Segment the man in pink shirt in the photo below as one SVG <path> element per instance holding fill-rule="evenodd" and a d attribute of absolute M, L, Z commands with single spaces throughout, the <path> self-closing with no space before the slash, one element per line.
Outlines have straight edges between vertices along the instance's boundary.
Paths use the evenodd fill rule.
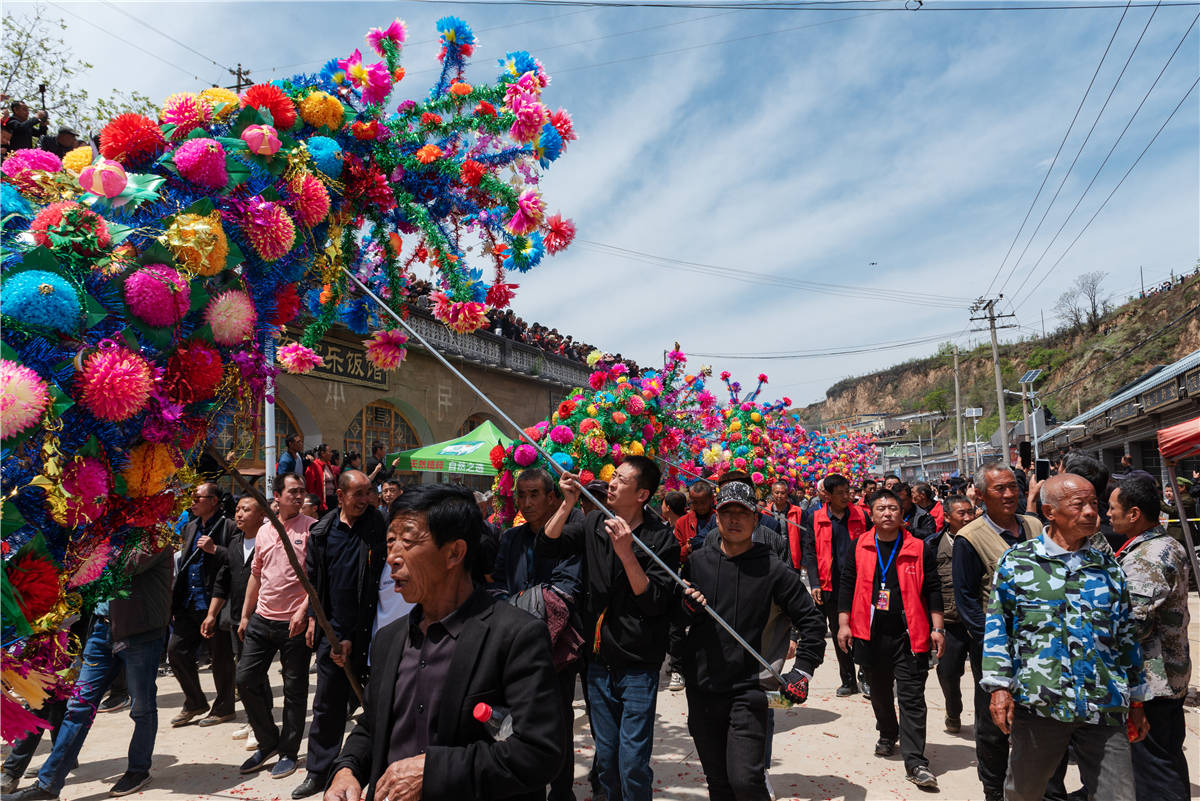
<path fill-rule="evenodd" d="M 270 771 L 273 778 L 283 778 L 294 773 L 304 725 L 309 685 L 309 666 L 311 651 L 305 641 L 308 599 L 273 524 L 267 521 L 258 532 L 238 633 L 243 641 L 242 655 L 238 663 L 237 680 L 240 696 L 260 748 L 239 768 L 245 774 L 260 771 L 273 755 L 280 757 Z M 299 512 L 305 493 L 305 479 L 295 474 L 283 474 L 275 482 L 275 498 L 281 519 L 299 563 L 303 566 L 309 530 L 316 520 Z M 282 665 L 284 704 L 282 732 L 274 721 L 268 671 L 277 651 Z"/>

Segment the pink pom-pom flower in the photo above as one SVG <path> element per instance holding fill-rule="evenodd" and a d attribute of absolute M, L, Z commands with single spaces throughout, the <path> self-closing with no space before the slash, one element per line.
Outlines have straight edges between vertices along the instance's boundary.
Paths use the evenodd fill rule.
<path fill-rule="evenodd" d="M 123 422 L 146 408 L 154 382 L 150 365 L 140 356 L 109 343 L 86 358 L 79 376 L 79 388 L 78 399 L 97 418 L 111 422 Z"/>
<path fill-rule="evenodd" d="M 317 367 L 323 365 L 323 359 L 311 349 L 298 343 L 291 343 L 280 348 L 276 358 L 288 373 L 300 375 L 309 373 Z"/>
<path fill-rule="evenodd" d="M 63 169 L 62 160 L 54 154 L 44 150 L 33 148 L 28 148 L 13 152 L 0 163 L 0 173 L 8 177 L 19 189 L 28 190 L 35 188 L 34 173 L 40 171 L 54 173 Z"/>
<path fill-rule="evenodd" d="M 127 306 L 131 314 L 151 326 L 164 327 L 178 324 L 188 312 L 190 305 L 189 285 L 177 270 L 164 264 L 150 264 L 134 272 L 125 282 L 124 295 Z"/>
<path fill-rule="evenodd" d="M 385 57 L 386 53 L 383 46 L 385 40 L 392 46 L 397 49 L 403 45 L 406 37 L 406 28 L 404 22 L 399 19 L 396 19 L 385 29 L 373 28 L 367 33 L 366 40 L 370 47 L 381 57 Z"/>
<path fill-rule="evenodd" d="M 574 439 L 574 435 L 570 427 L 562 424 L 554 426 L 550 433 L 550 439 L 555 443 L 561 445 L 569 444 Z"/>
<path fill-rule="evenodd" d="M 213 340 L 220 345 L 231 346 L 245 341 L 252 335 L 257 318 L 257 313 L 252 300 L 246 292 L 234 289 L 223 292 L 212 298 L 205 312 L 205 318 L 213 333 Z"/>
<path fill-rule="evenodd" d="M 247 145 L 251 153 L 263 156 L 272 156 L 282 147 L 277 131 L 273 126 L 264 124 L 248 125 L 241 134 L 241 138 Z"/>
<path fill-rule="evenodd" d="M 535 230 L 543 218 L 545 207 L 544 201 L 534 189 L 527 189 L 520 194 L 517 203 L 517 210 L 507 224 L 507 229 L 515 235 L 523 235 Z"/>
<path fill-rule="evenodd" d="M 48 386 L 32 369 L 9 360 L 0 359 L 0 432 L 6 438 L 24 431 L 38 422 L 49 403 Z"/>
<path fill-rule="evenodd" d="M 331 206 L 329 194 L 322 182 L 312 174 L 304 173 L 291 181 L 289 185 L 291 206 L 300 222 L 309 227 L 315 227 L 328 216 Z"/>
<path fill-rule="evenodd" d="M 546 218 L 543 230 L 543 241 L 546 252 L 553 255 L 567 248 L 573 240 L 577 230 L 572 220 L 563 218 L 557 213 Z"/>
<path fill-rule="evenodd" d="M 526 467 L 534 463 L 537 458 L 537 451 L 531 446 L 527 444 L 521 444 L 514 451 L 513 458 L 516 463 L 522 467 Z"/>
<path fill-rule="evenodd" d="M 87 456 L 69 465 L 63 475 L 63 489 L 66 496 L 66 525 L 71 528 L 92 523 L 104 512 L 110 490 L 109 470 L 95 457 Z"/>
<path fill-rule="evenodd" d="M 637 415 L 642 413 L 645 409 L 645 403 L 641 397 L 636 395 L 632 395 L 625 401 L 626 410 L 631 414 Z"/>
<path fill-rule="evenodd" d="M 406 343 L 408 338 L 398 329 L 376 331 L 366 343 L 366 357 L 372 364 L 381 369 L 396 369 L 405 359 L 407 355 Z"/>
<path fill-rule="evenodd" d="M 226 168 L 225 152 L 221 143 L 213 139 L 199 138 L 188 140 L 179 145 L 174 154 L 174 162 L 182 177 L 201 186 L 214 189 L 224 187 L 229 180 Z"/>
<path fill-rule="evenodd" d="M 80 174 L 78 180 L 79 185 L 86 191 L 110 199 L 120 195 L 127 185 L 128 181 L 126 173 L 122 165 L 115 161 L 103 159 L 98 162 L 85 168 Z"/>
<path fill-rule="evenodd" d="M 175 127 L 171 134 L 171 139 L 181 139 L 193 130 L 206 125 L 212 120 L 212 107 L 207 101 L 190 92 L 173 93 L 163 104 L 161 119 L 163 123 L 174 125 Z"/>
<path fill-rule="evenodd" d="M 266 261 L 276 261 L 290 251 L 295 239 L 295 225 L 281 204 L 269 201 L 261 201 L 250 208 L 243 217 L 242 224 L 243 232 L 261 258 Z"/>

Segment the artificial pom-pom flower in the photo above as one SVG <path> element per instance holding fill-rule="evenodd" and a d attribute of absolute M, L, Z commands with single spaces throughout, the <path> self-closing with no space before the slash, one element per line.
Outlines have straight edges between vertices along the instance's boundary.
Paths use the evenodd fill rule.
<path fill-rule="evenodd" d="M 36 172 L 47 172 L 52 173 L 60 171 L 63 167 L 62 160 L 54 154 L 40 149 L 30 148 L 16 151 L 6 157 L 0 165 L 0 171 L 22 190 L 28 191 L 33 189 L 37 186 L 33 179 Z"/>
<path fill-rule="evenodd" d="M 495 116 L 496 112 L 494 107 L 491 103 L 484 101 L 480 101 L 475 107 L 474 112 L 476 116 Z"/>
<path fill-rule="evenodd" d="M 191 340 L 180 345 L 168 359 L 165 380 L 168 397 L 181 403 L 192 403 L 205 401 L 213 396 L 223 376 L 224 367 L 220 355 L 213 346 L 200 340 Z"/>
<path fill-rule="evenodd" d="M 225 152 L 221 143 L 213 139 L 199 138 L 186 140 L 176 150 L 173 156 L 175 165 L 184 178 L 201 186 L 214 189 L 224 187 L 229 180 L 226 168 Z"/>
<path fill-rule="evenodd" d="M 265 261 L 276 261 L 290 251 L 295 239 L 295 225 L 282 206 L 277 203 L 269 201 L 261 201 L 252 206 L 242 217 L 241 226 L 244 234 L 260 257 Z"/>
<path fill-rule="evenodd" d="M 78 294 L 72 285 L 59 275 L 41 270 L 28 270 L 16 274 L 4 282 L 3 291 L 0 295 L 0 312 L 17 323 L 72 334 L 79 329 L 82 308 Z"/>
<path fill-rule="evenodd" d="M 599 480 L 610 483 L 615 473 L 615 465 L 611 464 L 605 464 L 598 475 Z"/>
<path fill-rule="evenodd" d="M 545 204 L 539 193 L 532 189 L 527 189 L 520 194 L 517 201 L 517 209 L 512 218 L 507 222 L 506 226 L 510 232 L 516 235 L 523 235 L 533 231 L 542 220 L 545 208 Z"/>
<path fill-rule="evenodd" d="M 81 234 L 94 239 L 94 245 L 79 241 L 72 242 L 69 246 L 77 252 L 86 255 L 96 255 L 111 244 L 111 237 L 105 220 L 99 215 L 81 204 L 67 201 L 50 204 L 39 212 L 30 225 L 30 231 L 36 244 L 54 249 L 55 245 L 50 238 L 50 234 L 68 237 L 75 237 Z"/>
<path fill-rule="evenodd" d="M 160 115 L 162 122 L 176 126 L 171 136 L 172 139 L 182 139 L 194 129 L 207 125 L 212 119 L 212 109 L 207 100 L 191 92 L 179 92 L 171 95 L 164 101 Z"/>
<path fill-rule="evenodd" d="M 572 118 L 566 110 L 561 108 L 550 114 L 550 123 L 556 130 L 561 138 L 565 149 L 566 144 L 577 139 L 577 135 L 574 130 Z"/>
<path fill-rule="evenodd" d="M 626 399 L 625 404 L 626 410 L 631 414 L 637 415 L 643 413 L 646 407 L 645 403 L 641 397 L 637 395 L 631 395 Z"/>
<path fill-rule="evenodd" d="M 419 124 L 422 126 L 436 126 L 442 124 L 442 119 L 440 115 L 430 112 L 423 112 L 419 120 Z"/>
<path fill-rule="evenodd" d="M 523 467 L 527 467 L 535 462 L 537 458 L 537 452 L 531 445 L 525 444 L 521 444 L 515 448 L 513 455 L 514 462 Z"/>
<path fill-rule="evenodd" d="M 367 121 L 356 121 L 351 124 L 351 131 L 354 137 L 360 141 L 372 141 L 378 138 L 382 129 L 377 120 L 371 120 Z"/>
<path fill-rule="evenodd" d="M 538 160 L 540 166 L 546 168 L 561 155 L 563 148 L 563 141 L 553 126 L 548 123 L 543 126 L 536 144 L 533 149 L 533 154 Z"/>
<path fill-rule="evenodd" d="M 764 373 L 760 373 L 757 378 L 759 382 L 764 384 L 768 382 L 768 376 Z"/>
<path fill-rule="evenodd" d="M 205 321 L 209 324 L 213 334 L 213 340 L 220 345 L 230 346 L 242 343 L 252 335 L 257 317 L 255 306 L 249 295 L 242 290 L 232 289 L 214 296 L 210 301 L 205 312 Z"/>
<path fill-rule="evenodd" d="M 473 90 L 472 85 L 459 81 L 455 81 L 448 89 L 449 94 L 456 97 L 463 97 L 470 94 Z"/>
<path fill-rule="evenodd" d="M 279 362 L 288 373 L 299 375 L 307 374 L 317 367 L 323 365 L 323 359 L 310 348 L 298 343 L 291 343 L 280 348 L 277 353 L 277 358 Z"/>
<path fill-rule="evenodd" d="M 486 172 L 486 167 L 481 163 L 472 159 L 465 159 L 461 165 L 460 170 L 460 179 L 463 184 L 470 186 L 478 186 L 483 177 Z"/>
<path fill-rule="evenodd" d="M 564 400 L 559 405 L 557 410 L 559 417 L 564 419 L 572 415 L 577 407 L 577 404 L 570 400 Z"/>
<path fill-rule="evenodd" d="M 124 169 L 118 162 L 102 158 L 97 164 L 85 166 L 79 173 L 78 183 L 84 190 L 108 199 L 112 199 L 121 193 L 127 185 L 128 179 Z"/>
<path fill-rule="evenodd" d="M 439 19 L 436 23 L 436 28 L 440 33 L 444 44 L 454 46 L 464 51 L 475 43 L 475 36 L 468 24 L 456 17 L 448 16 Z M 468 51 L 462 55 L 471 55 Z"/>
<path fill-rule="evenodd" d="M 552 255 L 564 250 L 573 241 L 576 231 L 573 221 L 569 219 L 563 219 L 561 215 L 556 213 L 546 218 L 543 227 L 543 242 L 546 252 Z"/>
<path fill-rule="evenodd" d="M 272 156 L 280 149 L 281 145 L 276 128 L 271 125 L 248 125 L 243 131 L 240 137 L 246 144 L 251 153 L 262 156 Z"/>
<path fill-rule="evenodd" d="M 0 736 L 6 743 L 14 743 L 33 733 L 51 729 L 53 725 L 48 721 L 39 717 L 5 692 L 0 697 Z"/>
<path fill-rule="evenodd" d="M 297 175 L 288 184 L 291 206 L 298 220 L 308 227 L 315 227 L 328 216 L 331 206 L 329 194 L 322 182 L 310 173 L 305 172 Z"/>
<path fill-rule="evenodd" d="M 371 105 L 381 103 L 386 99 L 392 88 L 392 79 L 385 64 L 381 63 L 372 64 L 368 67 L 363 65 L 360 51 L 356 49 L 352 55 L 346 59 L 339 60 L 338 64 L 344 71 L 351 84 L 360 89 L 364 103 Z"/>
<path fill-rule="evenodd" d="M 599 361 L 603 359 L 604 353 L 598 349 L 593 349 L 587 356 L 585 360 L 586 363 L 589 368 L 594 368 Z"/>
<path fill-rule="evenodd" d="M 381 369 L 397 369 L 407 356 L 406 344 L 408 338 L 398 329 L 376 331 L 366 343 L 366 357 L 372 364 Z"/>
<path fill-rule="evenodd" d="M 340 145 L 332 138 L 320 136 L 309 137 L 305 145 L 318 170 L 331 178 L 338 178 L 341 174 L 343 167 L 341 155 L 342 151 Z"/>
<path fill-rule="evenodd" d="M 592 389 L 597 390 L 601 389 L 607 381 L 607 374 L 602 371 L 597 371 L 590 374 L 589 379 L 589 385 Z"/>
<path fill-rule="evenodd" d="M 487 305 L 495 309 L 502 309 L 508 306 L 515 294 L 513 290 L 520 285 L 501 282 L 496 282 L 489 287 L 485 296 L 485 301 Z"/>
<path fill-rule="evenodd" d="M 110 559 L 113 551 L 111 541 L 105 540 L 97 544 L 90 546 L 86 554 L 68 572 L 69 577 L 67 585 L 68 589 L 72 589 L 86 585 L 100 578 Z"/>
<path fill-rule="evenodd" d="M 489 458 L 495 470 L 499 471 L 503 469 L 506 452 L 505 446 L 501 444 L 497 444 L 489 451 Z"/>
<path fill-rule="evenodd" d="M 124 286 L 124 298 L 131 314 L 151 326 L 162 327 L 177 325 L 190 310 L 190 297 L 189 284 L 177 270 L 165 264 L 149 264 L 132 273 L 126 280 Z"/>
<path fill-rule="evenodd" d="M 87 456 L 72 462 L 63 472 L 63 488 L 66 499 L 65 515 L 59 522 L 71 528 L 92 523 L 103 513 L 110 490 L 109 471 L 96 457 Z"/>
<path fill-rule="evenodd" d="M 264 109 L 270 114 L 272 123 L 278 130 L 288 130 L 293 126 L 296 120 L 296 108 L 291 99 L 278 87 L 270 83 L 253 85 L 241 95 L 241 106 Z"/>
<path fill-rule="evenodd" d="M 115 346 L 95 351 L 86 358 L 79 374 L 79 398 L 87 409 L 97 418 L 111 422 L 121 422 L 134 416 L 146 407 L 154 383 L 150 366 L 141 356 Z"/>
<path fill-rule="evenodd" d="M 0 436 L 7 438 L 22 432 L 38 422 L 49 403 L 48 386 L 31 368 L 0 358 Z"/>
<path fill-rule="evenodd" d="M 434 313 L 436 317 L 457 333 L 467 334 L 477 330 L 487 324 L 486 309 L 483 303 L 451 301 L 449 297 L 441 292 L 435 292 L 432 296 L 434 303 Z"/>
<path fill-rule="evenodd" d="M 176 216 L 166 231 L 166 244 L 176 258 L 183 262 L 188 269 L 202 276 L 216 275 L 225 268 L 228 256 L 228 239 L 221 224 L 219 212 L 214 211 L 207 215 L 187 213 Z"/>
<path fill-rule="evenodd" d="M 85 145 L 73 149 L 64 155 L 62 159 L 63 168 L 69 172 L 77 176 L 87 167 L 93 162 L 93 153 L 91 147 Z"/>
<path fill-rule="evenodd" d="M 275 326 L 281 326 L 292 320 L 299 311 L 300 299 L 294 283 L 285 283 L 280 289 L 275 299 L 276 303 L 275 311 L 270 320 L 271 324 Z"/>
<path fill-rule="evenodd" d="M 46 549 L 44 541 L 39 538 L 23 548 L 4 564 L 7 580 L 18 603 L 21 614 L 31 623 L 50 612 L 58 598 L 59 592 L 58 572 L 53 560 Z"/>
<path fill-rule="evenodd" d="M 126 493 L 131 498 L 144 498 L 155 495 L 165 489 L 167 481 L 177 468 L 170 448 L 165 444 L 153 442 L 143 442 L 130 452 L 128 465 L 122 474 L 126 484 Z"/>
<path fill-rule="evenodd" d="M 510 105 L 510 109 L 514 116 L 514 121 L 509 130 L 510 135 L 518 142 L 527 143 L 533 142 L 539 135 L 544 124 L 549 121 L 550 114 L 548 108 L 530 94 L 523 94 L 516 97 Z"/>
<path fill-rule="evenodd" d="M 549 435 L 551 440 L 555 443 L 561 445 L 569 444 L 574 438 L 574 434 L 570 427 L 565 425 L 560 424 L 552 428 Z"/>
<path fill-rule="evenodd" d="M 199 97 L 208 103 L 213 112 L 214 120 L 223 121 L 231 117 L 241 107 L 237 94 L 228 89 L 220 87 L 211 87 L 203 90 L 199 93 Z"/>
<path fill-rule="evenodd" d="M 138 114 L 126 113 L 113 118 L 102 130 L 100 136 L 100 153 L 106 158 L 113 159 L 127 166 L 147 163 L 163 149 L 165 142 L 162 132 L 156 122 Z"/>
<path fill-rule="evenodd" d="M 335 131 L 342 126 L 345 115 L 345 108 L 337 98 L 323 91 L 314 90 L 299 102 L 299 112 L 302 119 L 308 124 L 316 128 L 325 127 Z"/>
<path fill-rule="evenodd" d="M 388 180 L 375 163 L 365 164 L 356 157 L 350 156 L 344 159 L 345 171 L 345 197 L 354 203 L 365 206 L 370 206 L 381 212 L 389 211 L 396 206 L 396 201 Z"/>
<path fill-rule="evenodd" d="M 367 43 L 380 57 L 386 57 L 385 44 L 395 49 L 399 49 L 404 43 L 406 36 L 406 27 L 404 22 L 397 18 L 385 29 L 373 28 L 369 31 L 366 37 Z"/>
<path fill-rule="evenodd" d="M 418 149 L 415 154 L 415 158 L 423 164 L 429 164 L 441 157 L 443 154 L 441 148 L 433 144 L 427 144 Z"/>

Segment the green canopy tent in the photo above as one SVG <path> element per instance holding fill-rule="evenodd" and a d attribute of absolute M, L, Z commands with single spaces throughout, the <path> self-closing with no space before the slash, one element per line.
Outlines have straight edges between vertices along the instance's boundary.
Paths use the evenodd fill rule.
<path fill-rule="evenodd" d="M 490 452 L 497 443 L 506 447 L 513 441 L 507 437 L 490 421 L 486 421 L 468 433 L 455 439 L 386 456 L 388 463 L 395 461 L 396 470 L 479 475 L 495 475 L 496 471 L 490 460 Z"/>

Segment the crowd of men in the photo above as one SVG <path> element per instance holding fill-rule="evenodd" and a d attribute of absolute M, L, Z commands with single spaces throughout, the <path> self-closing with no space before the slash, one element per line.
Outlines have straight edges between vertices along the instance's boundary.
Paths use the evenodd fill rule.
<path fill-rule="evenodd" d="M 0 100 L 6 107 L 0 125 L 0 159 L 6 158 L 9 154 L 24 149 L 40 148 L 61 157 L 71 150 L 86 143 L 74 128 L 67 126 L 59 126 L 53 135 L 49 133 L 49 115 L 45 108 L 33 113 L 25 102 L 18 100 L 11 101 L 4 95 Z"/>
<path fill-rule="evenodd" d="M 1151 476 L 1134 470 L 1118 482 L 1094 459 L 1074 453 L 1043 483 L 1002 464 L 985 464 L 969 482 L 910 486 L 892 474 L 854 487 L 842 475 L 828 474 L 802 506 L 781 481 L 762 499 L 743 472 L 697 480 L 685 491 L 660 492 L 661 468 L 645 456 L 627 456 L 606 485 L 528 468 L 515 478 L 518 524 L 498 533 L 485 499 L 457 485 L 399 486 L 376 453 L 368 464 L 342 465 L 328 494 L 321 453 L 308 462 L 291 441 L 269 510 L 245 495 L 227 519 L 216 483 L 196 487 L 178 553 L 134 558 L 132 593 L 96 608 L 86 635 L 78 693 L 54 715 L 53 747 L 30 785 L 16 792 L 41 735 L 17 743 L 4 765 L 4 799 L 57 799 L 105 695 L 123 669 L 134 727 L 126 772 L 111 790 L 118 797 L 147 786 L 158 723 L 156 699 L 163 646 L 185 701 L 170 725 L 227 726 L 248 753 L 239 770 L 283 779 L 305 768 L 290 796 L 340 801 L 457 798 L 574 799 L 573 703 L 581 686 L 595 753 L 589 773 L 594 799 L 651 799 L 658 691 L 685 691 L 689 726 L 711 799 L 769 799 L 775 705 L 805 703 L 811 678 L 823 661 L 838 666 L 838 696 L 868 695 L 876 721 L 878 758 L 900 753 L 910 782 L 935 792 L 937 766 L 926 755 L 928 673 L 935 669 L 945 700 L 944 728 L 959 733 L 967 704 L 959 687 L 969 664 L 977 767 L 982 798 L 1014 801 L 1079 798 L 1173 801 L 1190 797 L 1183 706 L 1190 679 L 1187 554 L 1159 523 L 1164 494 Z M 215 696 L 208 698 L 196 672 L 199 649 L 210 653 Z M 277 657 L 283 673 L 282 711 L 277 717 L 268 673 Z M 1084 789 L 1068 794 L 1070 756 Z"/>

